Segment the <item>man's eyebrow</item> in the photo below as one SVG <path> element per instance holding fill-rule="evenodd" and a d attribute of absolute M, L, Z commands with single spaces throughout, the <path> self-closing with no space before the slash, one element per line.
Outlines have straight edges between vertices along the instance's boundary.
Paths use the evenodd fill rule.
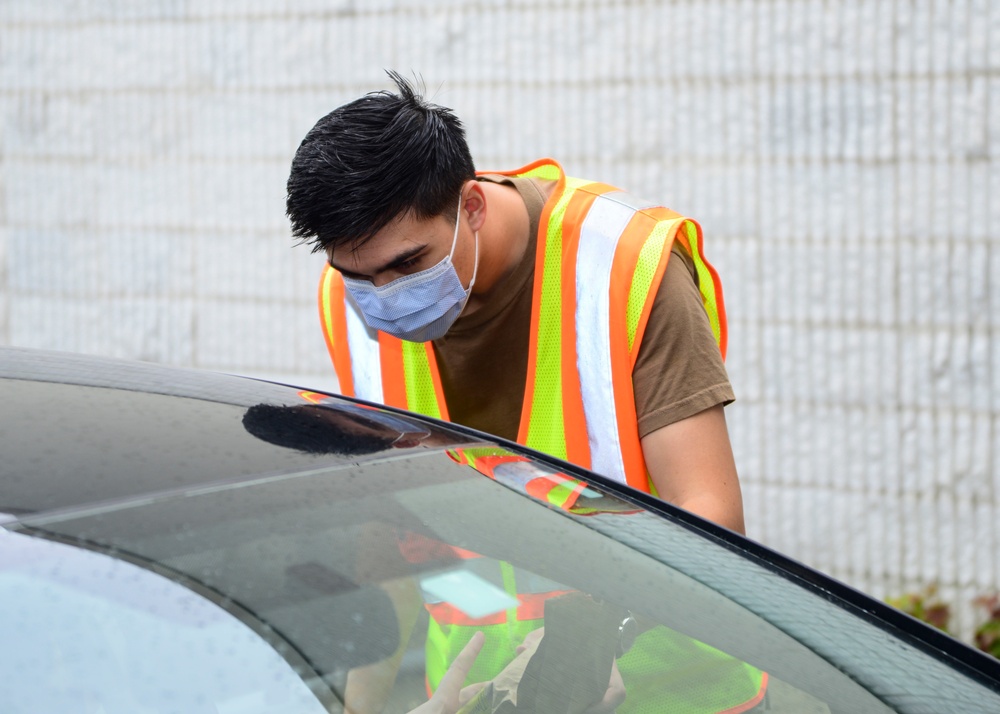
<path fill-rule="evenodd" d="M 373 272 L 372 275 L 376 275 L 382 272 L 392 269 L 409 260 L 421 252 L 426 248 L 426 244 L 421 244 L 407 249 L 394 257 Z M 352 275 L 356 274 L 344 269 L 335 264 L 332 260 L 328 258 L 329 265 L 343 274 Z"/>

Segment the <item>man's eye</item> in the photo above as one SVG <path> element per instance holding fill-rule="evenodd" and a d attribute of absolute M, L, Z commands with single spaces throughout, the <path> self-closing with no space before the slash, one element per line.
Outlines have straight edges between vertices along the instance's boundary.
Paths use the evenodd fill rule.
<path fill-rule="evenodd" d="M 415 266 L 419 260 L 419 257 L 412 257 L 401 263 L 396 266 L 397 270 L 405 270 Z"/>

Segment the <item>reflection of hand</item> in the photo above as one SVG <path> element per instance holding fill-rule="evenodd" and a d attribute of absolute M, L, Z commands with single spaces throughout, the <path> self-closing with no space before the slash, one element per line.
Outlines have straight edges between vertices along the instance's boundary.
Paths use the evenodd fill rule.
<path fill-rule="evenodd" d="M 541 640 L 544 635 L 544 626 L 528 633 L 523 639 L 521 644 L 516 647 L 516 654 L 519 655 L 523 652 L 529 649 L 535 650 L 534 649 L 537 643 Z"/>
<path fill-rule="evenodd" d="M 617 666 L 617 662 L 613 662 L 609 684 L 602 700 L 589 707 L 584 714 L 614 714 L 616 708 L 623 703 L 626 697 L 625 686 Z"/>
<path fill-rule="evenodd" d="M 409 714 L 453 714 L 484 687 L 485 683 L 474 684 L 463 689 L 462 685 L 472 668 L 485 640 L 485 635 L 481 631 L 475 633 L 469 642 L 456 657 L 442 679 L 429 701 L 413 710 Z"/>

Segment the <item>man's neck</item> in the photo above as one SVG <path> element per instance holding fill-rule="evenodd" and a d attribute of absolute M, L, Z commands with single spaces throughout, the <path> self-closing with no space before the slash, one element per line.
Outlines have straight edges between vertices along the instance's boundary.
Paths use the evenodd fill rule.
<path fill-rule="evenodd" d="M 473 312 L 490 299 L 523 260 L 529 243 L 529 218 L 527 209 L 517 189 L 512 186 L 482 181 L 481 186 L 487 202 L 487 219 L 479 233 L 480 264 L 476 284 L 466 309 L 466 314 Z"/>

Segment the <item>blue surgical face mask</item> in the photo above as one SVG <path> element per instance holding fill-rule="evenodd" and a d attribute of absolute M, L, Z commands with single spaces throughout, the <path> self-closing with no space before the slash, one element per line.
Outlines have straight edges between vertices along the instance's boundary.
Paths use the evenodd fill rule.
<path fill-rule="evenodd" d="M 343 277 L 346 289 L 362 313 L 367 325 L 401 339 L 413 342 L 425 342 L 442 337 L 450 328 L 465 307 L 475 281 L 478 268 L 478 231 L 475 235 L 476 244 L 474 272 L 468 288 L 463 287 L 452 261 L 457 242 L 461 205 L 460 196 L 451 251 L 442 261 L 423 271 L 402 277 L 378 288 L 367 280 Z"/>

